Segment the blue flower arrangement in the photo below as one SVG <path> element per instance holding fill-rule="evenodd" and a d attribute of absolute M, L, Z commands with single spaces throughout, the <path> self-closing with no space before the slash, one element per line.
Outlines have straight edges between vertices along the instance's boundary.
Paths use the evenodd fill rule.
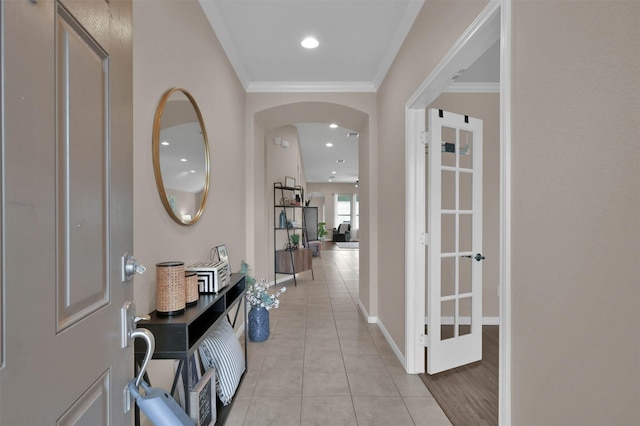
<path fill-rule="evenodd" d="M 267 290 L 269 287 L 265 278 L 262 278 L 259 283 L 253 277 L 249 275 L 249 265 L 243 260 L 241 264 L 241 272 L 245 274 L 247 287 L 246 294 L 247 302 L 252 306 L 259 307 L 263 307 L 268 310 L 279 307 L 279 296 L 286 291 L 286 287 L 283 287 L 275 293 L 269 294 Z"/>

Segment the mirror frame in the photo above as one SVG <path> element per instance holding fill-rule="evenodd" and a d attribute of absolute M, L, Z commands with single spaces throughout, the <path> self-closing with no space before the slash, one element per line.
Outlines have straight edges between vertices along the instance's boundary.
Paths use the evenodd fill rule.
<path fill-rule="evenodd" d="M 163 206 L 171 218 L 177 223 L 181 225 L 188 226 L 195 224 L 203 214 L 208 194 L 210 178 L 210 152 L 207 134 L 202 116 L 199 108 L 195 100 L 188 91 L 183 88 L 175 87 L 166 92 L 162 97 L 157 108 L 154 121 L 152 140 L 153 161 L 154 173 L 157 187 Z M 192 105 L 196 113 L 202 132 L 205 154 L 205 182 L 202 199 L 198 210 L 191 220 L 187 222 L 178 217 L 171 207 L 165 189 L 160 166 L 160 126 L 163 112 L 167 102 L 172 94 L 176 92 L 180 92 L 188 98 Z"/>

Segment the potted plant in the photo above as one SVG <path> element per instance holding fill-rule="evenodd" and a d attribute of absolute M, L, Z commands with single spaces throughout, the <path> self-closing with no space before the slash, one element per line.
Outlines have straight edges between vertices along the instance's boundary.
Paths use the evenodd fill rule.
<path fill-rule="evenodd" d="M 275 293 L 269 294 L 267 281 L 264 277 L 258 283 L 249 273 L 249 265 L 244 261 L 241 262 L 241 272 L 245 274 L 246 288 L 246 299 L 251 308 L 248 314 L 248 330 L 247 335 L 252 342 L 264 342 L 269 336 L 269 310 L 279 306 L 279 296 L 286 291 L 286 287 L 283 287 Z"/>
<path fill-rule="evenodd" d="M 326 229 L 326 222 L 319 222 L 318 225 L 318 236 L 320 240 L 324 240 L 324 238 L 328 233 Z"/>
<path fill-rule="evenodd" d="M 300 235 L 295 233 L 290 236 L 290 240 L 293 247 L 293 248 L 297 248 L 299 244 L 300 240 Z"/>

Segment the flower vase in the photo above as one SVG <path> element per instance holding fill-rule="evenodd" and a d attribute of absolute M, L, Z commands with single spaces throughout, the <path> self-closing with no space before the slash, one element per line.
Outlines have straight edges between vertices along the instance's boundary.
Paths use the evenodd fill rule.
<path fill-rule="evenodd" d="M 248 313 L 248 337 L 253 342 L 264 342 L 269 336 L 270 331 L 269 318 L 269 311 L 264 307 L 253 306 Z"/>

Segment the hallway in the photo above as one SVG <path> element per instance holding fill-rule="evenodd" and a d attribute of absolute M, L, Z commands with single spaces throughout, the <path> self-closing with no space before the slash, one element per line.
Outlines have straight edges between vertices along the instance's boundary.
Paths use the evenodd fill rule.
<path fill-rule="evenodd" d="M 334 248 L 322 251 L 322 258 L 313 259 L 315 280 L 311 280 L 311 272 L 302 273 L 295 288 L 292 280 L 286 283 L 287 290 L 281 297 L 280 308 L 270 311 L 271 336 L 263 343 L 249 343 L 248 370 L 240 389 L 227 422 L 228 426 L 291 425 L 450 425 L 449 421 L 417 375 L 407 375 L 376 324 L 367 324 L 357 307 L 359 251 Z"/>

